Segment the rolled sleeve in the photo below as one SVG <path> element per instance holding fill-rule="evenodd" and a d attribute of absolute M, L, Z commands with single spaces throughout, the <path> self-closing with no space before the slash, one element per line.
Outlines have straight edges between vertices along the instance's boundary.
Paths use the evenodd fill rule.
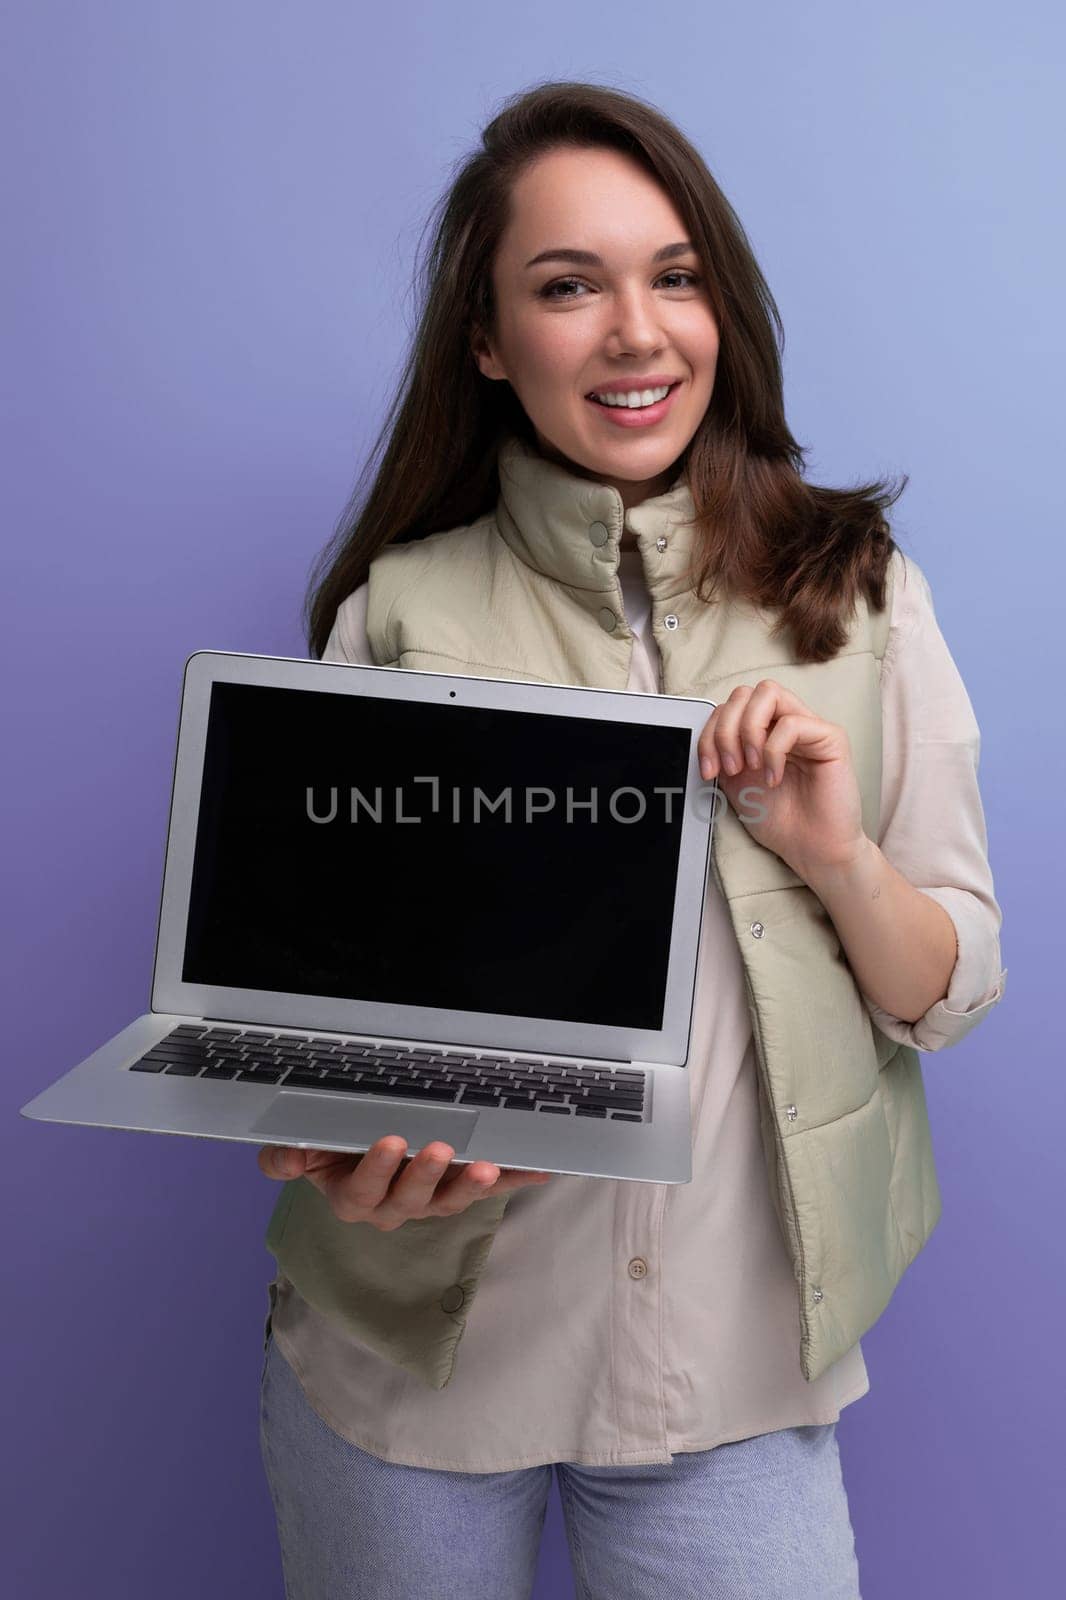
<path fill-rule="evenodd" d="M 879 848 L 901 875 L 944 908 L 955 926 L 957 953 L 946 995 L 913 1022 L 890 1015 L 863 993 L 864 1003 L 876 1026 L 891 1039 L 922 1051 L 937 1051 L 960 1041 L 1003 997 L 1007 972 L 1001 965 L 1000 940 L 1002 913 L 994 894 L 985 820 L 978 783 L 980 733 L 969 695 L 937 623 L 929 585 L 917 564 L 900 552 L 889 641 L 882 669 L 883 765 Z"/>
<path fill-rule="evenodd" d="M 874 1022 L 888 1037 L 922 1051 L 936 1051 L 959 1041 L 994 1007 L 1005 991 L 1007 971 L 999 968 L 999 947 L 996 939 L 994 952 L 990 947 L 987 909 L 964 890 L 947 887 L 923 887 L 922 892 L 939 903 L 951 917 L 956 929 L 957 956 L 946 996 L 927 1010 L 917 1021 L 908 1023 L 887 1013 L 864 995 L 864 1001 Z M 990 984 L 988 976 L 993 966 L 997 974 Z"/>

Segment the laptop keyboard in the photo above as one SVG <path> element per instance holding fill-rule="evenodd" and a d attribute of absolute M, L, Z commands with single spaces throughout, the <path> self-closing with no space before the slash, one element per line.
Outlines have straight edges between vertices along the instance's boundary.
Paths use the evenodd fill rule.
<path fill-rule="evenodd" d="M 612 1069 L 596 1063 L 554 1063 L 540 1058 L 491 1052 L 433 1050 L 365 1040 L 191 1024 L 179 1026 L 137 1061 L 129 1069 L 333 1092 L 346 1092 L 418 1101 L 632 1121 L 645 1121 L 645 1072 L 635 1069 Z"/>

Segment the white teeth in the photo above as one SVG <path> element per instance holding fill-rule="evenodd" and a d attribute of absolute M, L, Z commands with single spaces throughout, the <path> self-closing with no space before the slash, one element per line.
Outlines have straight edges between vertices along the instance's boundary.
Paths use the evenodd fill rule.
<path fill-rule="evenodd" d="M 593 398 L 604 404 L 634 408 L 642 408 L 661 400 L 670 392 L 670 384 L 659 388 L 621 393 L 603 393 L 593 392 Z"/>

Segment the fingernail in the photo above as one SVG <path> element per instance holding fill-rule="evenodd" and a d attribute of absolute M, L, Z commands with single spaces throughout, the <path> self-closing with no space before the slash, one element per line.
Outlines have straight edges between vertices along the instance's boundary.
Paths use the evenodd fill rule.
<path fill-rule="evenodd" d="M 726 754 L 723 759 L 723 763 L 726 771 L 729 775 L 735 775 L 737 768 L 737 763 L 732 755 Z"/>
<path fill-rule="evenodd" d="M 708 755 L 700 758 L 700 766 L 701 776 L 705 779 L 710 779 L 713 775 L 713 763 Z"/>
<path fill-rule="evenodd" d="M 759 755 L 754 746 L 745 746 L 748 765 L 753 771 L 759 767 Z"/>

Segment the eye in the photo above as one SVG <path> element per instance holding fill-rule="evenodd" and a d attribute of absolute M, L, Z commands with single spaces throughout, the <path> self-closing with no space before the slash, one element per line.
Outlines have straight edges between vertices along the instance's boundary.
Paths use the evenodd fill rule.
<path fill-rule="evenodd" d="M 569 295 L 559 296 L 554 293 L 555 290 L 571 285 L 579 285 L 579 280 L 572 278 L 558 280 L 548 285 L 539 291 L 539 296 L 546 299 L 567 298 L 574 298 Z"/>
<path fill-rule="evenodd" d="M 585 287 L 581 279 L 570 277 L 565 279 L 556 280 L 539 291 L 539 297 L 549 300 L 554 300 L 579 297 L 571 294 L 558 295 L 554 291 L 570 286 Z M 685 270 L 676 270 L 661 275 L 659 282 L 666 278 L 683 279 L 689 280 L 688 285 L 682 283 L 681 287 L 699 284 L 701 280 L 698 274 Z"/>

